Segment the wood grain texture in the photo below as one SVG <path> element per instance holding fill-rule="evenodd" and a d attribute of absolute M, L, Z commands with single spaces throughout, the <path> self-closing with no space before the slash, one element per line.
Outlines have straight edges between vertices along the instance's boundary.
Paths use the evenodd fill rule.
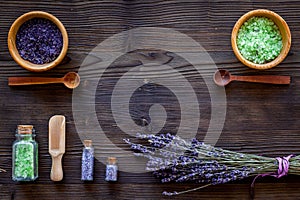
<path fill-rule="evenodd" d="M 175 81 L 171 85 L 177 88 L 180 95 L 185 93 L 184 80 L 187 80 L 194 89 L 199 104 L 200 118 L 197 138 L 203 139 L 208 129 L 212 113 L 211 100 L 208 87 L 215 87 L 212 78 L 215 71 L 214 64 L 205 59 L 196 64 L 201 67 L 201 74 L 183 58 L 173 52 L 168 52 L 162 49 L 145 49 L 133 51 L 119 57 L 106 69 L 99 68 L 95 69 L 81 65 L 85 58 L 97 45 L 115 34 L 135 28 L 144 27 L 170 28 L 191 37 L 207 51 L 218 68 L 225 68 L 235 75 L 287 75 L 292 77 L 290 86 L 282 86 L 234 82 L 226 87 L 226 119 L 222 133 L 216 146 L 240 152 L 251 153 L 273 157 L 300 153 L 300 123 L 300 76 L 299 72 L 300 58 L 300 1 L 258 1 L 254 0 L 232 1 L 227 0 L 205 1 L 196 0 L 182 1 L 175 0 L 133 1 L 110 0 L 96 1 L 31 1 L 18 1 L 1 1 L 0 12 L 0 127 L 0 166 L 8 172 L 0 174 L 0 199 L 169 199 L 160 195 L 162 191 L 184 190 L 197 186 L 193 184 L 162 184 L 149 173 L 132 173 L 120 171 L 118 183 L 109 184 L 104 181 L 105 164 L 98 159 L 95 164 L 95 177 L 93 183 L 83 183 L 80 179 L 81 154 L 83 145 L 75 125 L 72 107 L 72 91 L 61 85 L 41 85 L 12 87 L 8 87 L 8 76 L 33 76 L 42 75 L 24 70 L 14 62 L 9 54 L 7 46 L 7 35 L 10 26 L 17 17 L 26 12 L 34 10 L 40 10 L 52 13 L 65 25 L 69 35 L 69 45 L 68 56 L 72 59 L 42 74 L 46 77 L 61 77 L 69 71 L 79 71 L 86 77 L 92 79 L 102 74 L 94 99 L 97 118 L 106 136 L 115 146 L 104 144 L 100 141 L 92 141 L 100 158 L 106 157 L 103 151 L 115 153 L 117 147 L 125 150 L 119 157 L 126 157 L 130 152 L 128 147 L 121 141 L 125 137 L 130 137 L 129 133 L 122 132 L 115 121 L 111 108 L 112 93 L 119 79 L 130 70 L 138 75 L 142 66 L 153 63 L 171 66 L 175 71 L 162 68 L 150 68 L 144 73 L 151 78 L 145 81 L 142 76 L 135 76 L 132 80 L 142 83 L 147 83 L 134 92 L 130 100 L 130 117 L 136 124 L 141 125 L 141 118 L 149 118 L 149 109 L 155 103 L 162 105 L 165 109 L 167 114 L 163 132 L 176 132 L 180 124 L 181 114 L 180 105 L 176 95 L 166 87 L 155 84 L 155 77 L 162 76 Z M 246 12 L 259 8 L 270 9 L 282 16 L 289 25 L 292 36 L 291 50 L 287 58 L 278 67 L 265 71 L 258 71 L 245 67 L 237 60 L 232 51 L 230 41 L 231 32 L 236 20 Z M 11 179 L 11 146 L 14 139 L 14 132 L 18 124 L 33 124 L 37 132 L 37 140 L 39 144 L 39 179 L 33 183 L 14 183 Z M 49 179 L 51 168 L 51 157 L 48 152 L 48 122 L 50 117 L 57 114 L 66 116 L 66 151 L 63 158 L 64 179 L 58 183 L 54 183 Z M 281 179 L 267 178 L 259 179 L 256 188 L 255 199 L 298 199 L 300 195 L 299 190 L 300 184 L 299 177 L 290 175 Z M 223 185 L 214 186 L 173 198 L 175 199 L 249 199 L 249 188 L 252 178 Z M 101 63 L 113 56 L 110 52 L 115 49 L 126 50 L 130 44 L 139 45 L 147 45 L 147 38 L 154 34 L 145 32 L 137 37 L 130 35 L 117 42 L 108 49 L 99 49 L 98 52 L 108 52 L 104 58 L 94 57 L 93 61 Z M 170 45 L 179 52 L 188 50 L 181 39 L 171 41 Z M 130 169 L 140 167 L 137 162 L 123 164 Z M 158 36 L 155 44 L 165 43 Z M 187 129 L 193 124 L 192 120 L 184 125 Z M 90 116 L 86 110 L 81 110 L 83 115 Z M 212 82 L 207 83 L 203 80 L 210 77 Z M 84 107 L 91 102 L 81 101 Z M 119 118 L 126 121 L 124 112 Z M 81 82 L 87 87 L 90 82 Z M 122 99 L 127 94 L 119 94 Z M 180 79 L 179 72 L 185 78 Z M 89 120 L 82 123 L 90 124 Z"/>

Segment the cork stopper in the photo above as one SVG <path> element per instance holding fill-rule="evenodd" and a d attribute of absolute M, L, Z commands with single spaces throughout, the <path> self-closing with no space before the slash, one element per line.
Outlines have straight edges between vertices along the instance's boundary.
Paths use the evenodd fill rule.
<path fill-rule="evenodd" d="M 117 160 L 116 157 L 108 157 L 108 158 L 107 160 L 108 164 L 112 165 L 116 164 Z"/>
<path fill-rule="evenodd" d="M 84 140 L 84 146 L 87 147 L 91 147 L 92 145 L 92 140 Z"/>
<path fill-rule="evenodd" d="M 18 125 L 17 130 L 19 135 L 20 134 L 32 134 L 33 129 L 33 125 Z"/>

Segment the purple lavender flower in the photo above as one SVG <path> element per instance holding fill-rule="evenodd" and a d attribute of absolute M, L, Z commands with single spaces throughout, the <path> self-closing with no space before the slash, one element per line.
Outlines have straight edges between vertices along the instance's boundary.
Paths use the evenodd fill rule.
<path fill-rule="evenodd" d="M 59 55 L 62 49 L 63 44 L 63 40 L 62 35 L 59 29 L 54 23 L 47 19 L 41 18 L 34 18 L 27 21 L 21 25 L 17 33 L 16 38 L 16 46 L 20 55 L 23 59 L 31 62 L 35 64 L 42 64 L 51 62 L 56 59 Z"/>
<path fill-rule="evenodd" d="M 153 172 L 156 177 L 160 178 L 162 183 L 169 182 L 188 182 L 205 183 L 208 185 L 201 186 L 195 189 L 188 190 L 183 192 L 164 192 L 163 194 L 170 196 L 196 190 L 211 185 L 226 183 L 232 181 L 242 179 L 265 169 L 259 166 L 262 163 L 268 163 L 265 167 L 274 166 L 278 163 L 274 163 L 274 159 L 265 157 L 245 154 L 229 151 L 209 145 L 199 141 L 195 138 L 190 141 L 187 141 L 180 138 L 169 133 L 157 135 L 149 134 L 143 134 L 139 133 L 136 138 L 145 139 L 148 141 L 150 146 L 132 143 L 130 140 L 126 139 L 124 141 L 129 144 L 134 151 L 139 151 L 134 155 L 142 156 L 148 159 L 147 165 L 146 169 Z"/>

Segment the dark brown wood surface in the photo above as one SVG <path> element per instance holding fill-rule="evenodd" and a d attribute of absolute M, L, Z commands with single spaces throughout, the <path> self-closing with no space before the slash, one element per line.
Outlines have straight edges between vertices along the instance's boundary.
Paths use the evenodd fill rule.
<path fill-rule="evenodd" d="M 196 184 L 162 184 L 149 173 L 133 173 L 120 171 L 118 183 L 109 184 L 104 181 L 105 165 L 96 159 L 95 168 L 95 180 L 90 183 L 83 183 L 80 179 L 81 154 L 83 145 L 76 128 L 72 107 L 72 91 L 61 85 L 52 85 L 9 87 L 7 79 L 11 76 L 31 76 L 60 77 L 69 71 L 80 71 L 90 77 L 96 77 L 104 69 L 91 70 L 86 66 L 81 66 L 88 53 L 106 39 L 123 31 L 141 27 L 152 27 L 169 28 L 191 37 L 207 51 L 218 68 L 224 68 L 237 75 L 289 75 L 293 78 L 290 86 L 281 86 L 247 83 L 232 83 L 226 87 L 226 119 L 222 133 L 216 145 L 223 148 L 235 151 L 263 155 L 273 157 L 291 154 L 300 154 L 300 97 L 300 1 L 253 1 L 246 0 L 240 1 L 203 1 L 199 0 L 179 1 L 175 0 L 129 1 L 78 1 L 2 1 L 0 7 L 0 167 L 6 170 L 6 173 L 0 173 L 0 199 L 169 199 L 161 195 L 162 190 L 178 191 L 196 187 Z M 121 131 L 114 120 L 110 106 L 112 91 L 115 85 L 125 72 L 132 68 L 148 62 L 167 63 L 179 70 L 195 89 L 201 114 L 197 138 L 203 139 L 208 129 L 211 116 L 211 101 L 207 87 L 202 77 L 212 77 L 215 69 L 209 65 L 203 65 L 201 75 L 177 54 L 159 49 L 145 49 L 134 51 L 120 57 L 113 62 L 100 81 L 95 96 L 95 107 L 99 123 L 106 135 L 114 145 L 130 154 L 122 139 L 130 135 Z M 52 13 L 62 21 L 69 34 L 69 44 L 68 56 L 71 60 L 47 72 L 37 74 L 24 70 L 13 61 L 7 49 L 7 36 L 10 26 L 17 17 L 24 13 L 33 10 L 40 10 Z M 237 60 L 232 51 L 230 41 L 231 30 L 240 16 L 249 11 L 261 8 L 273 10 L 283 17 L 289 25 L 292 35 L 292 46 L 289 54 L 285 61 L 275 68 L 263 72 L 247 68 Z M 11 154 L 15 128 L 19 124 L 33 124 L 37 132 L 37 140 L 39 144 L 39 179 L 33 183 L 16 183 L 11 180 Z M 164 106 L 167 113 L 167 121 L 162 131 L 176 133 L 180 122 L 180 106 L 175 96 L 164 87 L 146 88 L 154 86 L 148 84 L 132 95 L 130 109 L 132 119 L 140 126 L 142 117 L 149 118 L 149 108 L 152 103 L 158 103 Z M 51 158 L 48 152 L 48 120 L 54 114 L 64 114 L 67 119 L 66 152 L 63 159 L 64 171 L 64 180 L 55 184 L 50 180 Z M 280 179 L 266 177 L 257 181 L 255 191 L 255 199 L 300 199 L 300 182 L 298 176 L 289 175 Z M 173 198 L 175 199 L 250 199 L 248 191 L 253 177 L 244 180 L 210 187 Z M 94 141 L 96 148 L 106 148 L 106 152 L 116 152 L 115 148 L 103 145 L 100 141 Z M 176 78 L 177 74 L 166 69 L 156 71 L 157 75 L 165 74 Z M 124 38 L 120 43 L 143 43 L 133 37 Z M 182 93 L 185 89 L 179 79 L 173 83 Z M 135 169 L 135 163 L 128 163 L 128 168 Z M 88 115 L 83 109 L 81 115 Z M 158 38 L 157 44 L 164 43 Z M 148 40 L 146 32 L 143 39 Z M 181 43 L 177 40 L 179 51 Z M 193 123 L 186 123 L 187 128 Z M 83 105 L 90 103 L 82 101 Z M 101 150 L 98 154 L 101 158 Z"/>

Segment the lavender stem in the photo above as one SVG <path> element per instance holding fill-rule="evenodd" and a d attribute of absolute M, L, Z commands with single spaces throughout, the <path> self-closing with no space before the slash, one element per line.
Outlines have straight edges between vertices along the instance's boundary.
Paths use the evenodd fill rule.
<path fill-rule="evenodd" d="M 198 190 L 205 188 L 211 185 L 212 184 L 208 184 L 195 188 L 179 192 L 167 192 L 165 191 L 161 194 L 168 196 L 170 196 L 182 194 Z"/>

